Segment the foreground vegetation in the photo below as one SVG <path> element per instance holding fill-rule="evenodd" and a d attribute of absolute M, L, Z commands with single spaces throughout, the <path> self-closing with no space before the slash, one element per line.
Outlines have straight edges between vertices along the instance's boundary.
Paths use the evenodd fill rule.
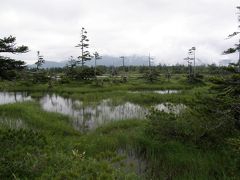
<path fill-rule="evenodd" d="M 187 110 L 177 115 L 152 110 L 145 120 L 135 119 L 111 122 L 87 133 L 82 133 L 74 130 L 70 122 L 70 117 L 43 111 L 38 102 L 29 102 L 10 104 L 0 106 L 0 114 L 1 120 L 0 127 L 0 151 L 2 155 L 0 161 L 0 179 L 22 179 L 26 178 L 55 179 L 236 179 L 240 178 L 239 169 L 239 132 L 236 127 L 234 118 L 224 110 L 224 103 L 220 107 L 217 101 L 221 100 L 215 90 L 217 86 L 212 83 L 211 78 L 205 77 L 202 83 L 193 84 L 187 82 L 184 76 L 177 75 L 167 82 L 160 78 L 152 84 L 135 78 L 131 79 L 126 83 L 112 83 L 108 80 L 101 86 L 96 85 L 95 82 L 87 81 L 63 83 L 55 82 L 49 90 L 48 82 L 29 86 L 24 80 L 16 83 L 7 81 L 0 82 L 2 90 L 13 91 L 29 91 L 32 97 L 38 98 L 48 91 L 57 93 L 86 102 L 99 101 L 106 98 L 111 98 L 117 101 L 129 101 L 149 107 L 153 104 L 164 102 L 182 103 L 188 106 Z M 152 92 L 142 93 L 129 93 L 133 91 L 140 91 L 159 90 L 161 89 L 177 89 L 181 91 L 177 94 L 166 94 L 160 95 Z M 13 121 L 23 121 L 17 127 Z M 229 104 L 233 103 L 228 95 Z"/>

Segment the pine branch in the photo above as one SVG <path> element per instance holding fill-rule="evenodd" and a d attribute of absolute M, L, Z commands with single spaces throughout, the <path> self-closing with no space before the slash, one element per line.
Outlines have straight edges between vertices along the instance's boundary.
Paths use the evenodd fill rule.
<path fill-rule="evenodd" d="M 237 48 L 230 48 L 222 53 L 225 55 L 235 53 L 237 50 Z"/>
<path fill-rule="evenodd" d="M 15 40 L 16 42 L 16 38 L 11 36 L 7 37 L 6 37 L 2 39 L 0 39 L 0 54 L 1 52 L 8 53 L 14 53 L 12 54 L 19 53 L 24 53 L 28 52 L 28 48 L 27 46 L 23 46 L 23 45 L 18 47 L 14 47 L 16 46 Z"/>
<path fill-rule="evenodd" d="M 228 39 L 233 37 L 239 34 L 240 32 L 235 32 L 231 34 L 228 36 Z"/>

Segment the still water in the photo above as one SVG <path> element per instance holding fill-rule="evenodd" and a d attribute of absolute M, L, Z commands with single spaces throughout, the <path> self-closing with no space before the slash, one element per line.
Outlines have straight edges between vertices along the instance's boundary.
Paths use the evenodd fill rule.
<path fill-rule="evenodd" d="M 45 111 L 56 112 L 67 115 L 73 117 L 73 124 L 74 128 L 81 131 L 87 129 L 94 129 L 100 125 L 112 121 L 117 120 L 130 119 L 134 118 L 143 119 L 147 113 L 146 109 L 138 105 L 128 102 L 121 104 L 116 105 L 109 99 L 103 100 L 96 104 L 95 103 L 91 104 L 85 105 L 81 101 L 69 99 L 70 98 L 64 98 L 60 96 L 54 94 L 52 95 L 47 95 L 40 99 L 40 103 Z"/>
<path fill-rule="evenodd" d="M 31 97 L 26 94 L 28 93 L 22 92 L 0 92 L 0 105 L 2 104 L 6 104 L 20 102 L 27 101 L 31 100 Z"/>
<path fill-rule="evenodd" d="M 20 119 L 11 119 L 4 117 L 0 117 L 0 127 L 8 128 L 13 129 L 27 129 L 27 124 L 23 121 Z"/>
<path fill-rule="evenodd" d="M 150 93 L 165 94 L 176 94 L 182 92 L 178 90 L 154 90 L 152 91 L 128 91 L 131 93 Z"/>
<path fill-rule="evenodd" d="M 157 90 L 152 92 L 155 92 L 153 93 L 164 94 L 173 94 L 180 93 L 180 91 L 178 90 Z"/>
<path fill-rule="evenodd" d="M 148 109 L 137 104 L 129 102 L 125 102 L 120 104 L 116 104 L 110 99 L 105 99 L 96 104 L 96 103 L 89 104 L 85 105 L 81 101 L 75 100 L 68 98 L 64 98 L 60 96 L 55 94 L 51 95 L 47 94 L 40 101 L 41 106 L 45 111 L 61 113 L 73 117 L 73 125 L 75 129 L 82 131 L 92 129 L 94 129 L 102 124 L 109 122 L 118 120 L 131 119 L 145 119 L 145 118 L 149 111 Z M 178 114 L 186 108 L 186 106 L 182 104 L 163 103 L 154 106 L 155 109 L 169 113 L 173 113 Z"/>
<path fill-rule="evenodd" d="M 175 104 L 171 103 L 167 102 L 169 103 L 162 103 L 154 106 L 154 108 L 160 111 L 167 112 L 165 113 L 170 113 L 179 114 L 184 111 L 185 108 L 186 110 L 186 106 L 183 104 Z"/>
<path fill-rule="evenodd" d="M 82 131 L 86 131 L 97 128 L 99 126 L 108 122 L 119 120 L 130 119 L 144 119 L 149 112 L 148 108 L 129 102 L 118 103 L 114 103 L 111 99 L 105 99 L 97 103 L 95 102 L 85 104 L 81 101 L 63 97 L 55 94 L 45 94 L 42 98 L 38 99 L 41 106 L 45 111 L 52 112 L 60 113 L 71 117 L 71 122 L 73 126 L 76 130 Z M 0 92 L 0 105 L 3 104 L 13 103 L 27 101 L 33 99 L 25 93 Z M 186 106 L 182 104 L 163 103 L 153 106 L 155 109 L 169 113 L 173 113 L 178 114 L 184 110 Z"/>

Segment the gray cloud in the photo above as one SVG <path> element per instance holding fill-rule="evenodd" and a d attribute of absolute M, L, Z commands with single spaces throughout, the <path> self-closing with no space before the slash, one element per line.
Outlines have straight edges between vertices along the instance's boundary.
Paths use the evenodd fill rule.
<path fill-rule="evenodd" d="M 1 37 L 10 35 L 11 34 L 17 37 L 18 44 L 24 44 L 29 46 L 31 51 L 26 54 L 18 56 L 30 64 L 36 60 L 36 51 L 40 50 L 47 60 L 51 60 L 58 61 L 67 59 L 70 55 L 77 56 L 80 51 L 75 46 L 79 40 L 81 27 L 83 26 L 88 30 L 90 40 L 91 50 L 97 50 L 103 54 L 119 56 L 120 55 L 131 55 L 133 54 L 146 55 L 150 52 L 155 58 L 155 64 L 160 63 L 183 63 L 183 58 L 187 55 L 187 51 L 191 46 L 196 46 L 198 58 L 207 63 L 217 62 L 221 59 L 232 58 L 236 56 L 222 56 L 221 52 L 234 44 L 237 40 L 224 40 L 226 36 L 237 29 L 237 19 L 235 6 L 239 5 L 237 0 L 154 0 L 58 0 L 43 0 L 39 1 L 25 0 L 1 0 L 0 11 L 0 18 L 1 26 L 0 31 Z"/>

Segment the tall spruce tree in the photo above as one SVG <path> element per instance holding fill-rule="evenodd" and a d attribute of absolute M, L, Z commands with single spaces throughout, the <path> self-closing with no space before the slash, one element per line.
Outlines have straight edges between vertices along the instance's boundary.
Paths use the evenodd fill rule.
<path fill-rule="evenodd" d="M 6 79 L 10 80 L 15 77 L 16 77 L 16 72 L 21 70 L 25 68 L 25 63 L 22 61 L 12 59 L 8 57 L 0 56 L 0 78 L 2 79 Z M 28 47 L 26 46 L 16 46 L 16 38 L 12 36 L 8 36 L 10 37 L 5 37 L 1 39 L 0 40 L 0 53 L 12 53 L 10 54 L 24 53 L 28 52 Z"/>
<path fill-rule="evenodd" d="M 94 71 L 95 77 L 96 79 L 97 69 L 97 60 L 102 59 L 102 58 L 97 51 L 93 54 L 95 62 L 95 67 Z"/>
<path fill-rule="evenodd" d="M 37 51 L 37 62 L 35 63 L 37 67 L 36 67 L 38 71 L 39 69 L 45 62 L 45 61 L 42 55 L 40 55 L 40 51 Z"/>
<path fill-rule="evenodd" d="M 77 61 L 72 57 L 74 56 L 70 56 L 67 66 L 68 67 L 71 69 L 72 69 L 77 66 Z"/>
<path fill-rule="evenodd" d="M 87 37 L 87 30 L 86 32 L 85 28 L 82 27 L 81 32 L 81 38 L 80 43 L 75 47 L 79 47 L 81 50 L 81 55 L 77 58 L 79 59 L 78 64 L 79 62 L 82 66 L 83 67 L 85 62 L 91 60 L 91 56 L 89 51 L 87 50 L 89 47 L 89 39 Z"/>
<path fill-rule="evenodd" d="M 239 58 L 237 63 L 232 63 L 225 69 L 231 74 L 216 82 L 217 85 L 216 88 L 218 90 L 219 94 L 219 99 L 222 99 L 221 106 L 225 105 L 224 109 L 229 111 L 230 116 L 234 119 L 236 127 L 238 127 L 239 130 L 240 128 L 240 37 L 239 39 L 239 44 L 236 44 L 234 48 L 231 48 L 224 52 L 224 54 L 228 54 L 232 53 L 239 52 Z M 229 35 L 228 37 L 230 38 L 240 34 L 240 32 L 233 32 L 235 33 Z M 239 15 L 240 13 L 240 6 L 236 8 L 239 10 Z M 240 22 L 240 14 L 238 17 L 238 22 Z M 238 28 L 240 28 L 240 24 L 239 23 Z"/>
<path fill-rule="evenodd" d="M 67 76 L 71 77 L 73 80 L 76 75 L 76 73 L 77 59 L 76 61 L 72 55 L 69 59 L 68 63 L 67 64 L 67 71 L 66 72 Z"/>
<path fill-rule="evenodd" d="M 237 52 L 239 53 L 239 56 L 238 61 L 235 65 L 239 66 L 238 67 L 238 71 L 240 74 L 240 36 L 238 42 L 239 40 L 239 43 L 234 45 L 236 46 L 228 49 L 229 50 L 224 51 L 224 54 L 229 54 Z M 238 11 L 239 16 L 238 14 L 238 20 L 239 24 L 238 27 L 239 31 L 236 31 L 229 35 L 228 38 L 230 38 L 234 37 L 238 35 L 240 35 L 240 6 L 237 7 L 237 8 L 239 12 Z"/>

